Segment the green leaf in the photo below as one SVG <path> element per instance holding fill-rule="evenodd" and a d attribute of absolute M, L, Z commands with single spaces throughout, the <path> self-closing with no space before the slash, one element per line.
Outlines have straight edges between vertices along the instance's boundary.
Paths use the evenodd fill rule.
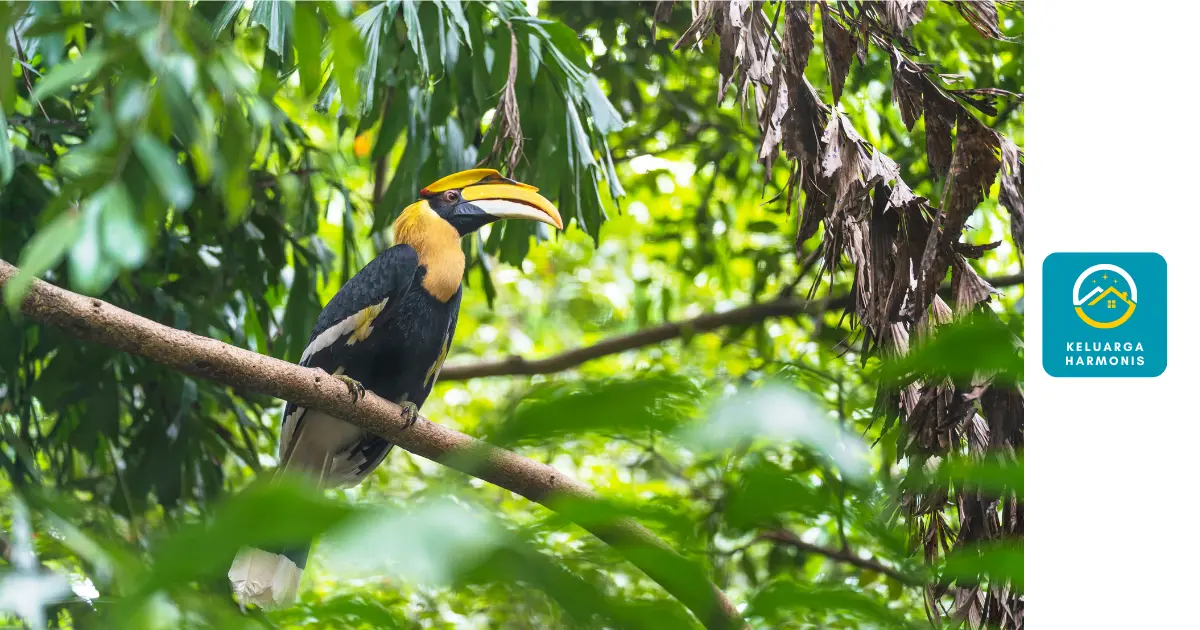
<path fill-rule="evenodd" d="M 462 36 L 462 40 L 466 43 L 469 49 L 473 47 L 470 35 L 470 26 L 464 11 L 462 0 L 443 0 L 442 4 L 451 15 L 454 23 L 458 28 Z"/>
<path fill-rule="evenodd" d="M 592 124 L 599 133 L 606 134 L 621 130 L 626 125 L 601 88 L 597 78 L 593 75 L 589 75 L 585 83 L 584 94 L 589 111 L 592 116 Z"/>
<path fill-rule="evenodd" d="M 581 41 L 578 34 L 564 23 L 543 21 L 536 27 L 545 33 L 551 45 L 551 51 L 557 53 L 557 57 L 562 61 L 574 67 L 563 69 L 577 78 L 588 71 L 590 67 Z"/>
<path fill-rule="evenodd" d="M 102 240 L 105 256 L 126 269 L 136 268 L 144 262 L 148 253 L 145 231 L 138 222 L 133 201 L 124 185 L 120 182 L 114 182 L 98 192 L 102 209 Z"/>
<path fill-rule="evenodd" d="M 249 20 L 250 25 L 262 25 L 267 33 L 267 47 L 281 59 L 285 58 L 290 46 L 288 39 L 292 31 L 294 7 L 291 2 L 281 1 L 257 1 L 252 4 Z M 309 42 L 305 42 L 301 45 L 314 45 Z"/>
<path fill-rule="evenodd" d="M 691 419 L 701 393 L 686 377 L 658 374 L 635 377 L 547 384 L 536 387 L 522 396 L 522 401 L 511 415 L 495 432 L 492 438 L 498 444 L 521 442 L 538 442 L 567 435 L 579 435 L 599 431 L 629 432 L 640 433 L 651 429 L 669 431 Z"/>
<path fill-rule="evenodd" d="M 150 175 L 160 193 L 168 203 L 181 210 L 190 206 L 194 193 L 191 182 L 185 169 L 181 166 L 175 153 L 156 138 L 146 133 L 141 133 L 135 139 L 134 148 L 139 160 Z"/>
<path fill-rule="evenodd" d="M 216 578 L 224 575 L 237 551 L 243 546 L 274 547 L 306 543 L 334 526 L 347 521 L 354 513 L 350 507 L 323 499 L 317 491 L 288 480 L 263 480 L 232 496 L 214 510 L 208 522 L 184 525 L 154 546 L 152 554 L 152 576 L 146 581 L 156 589 L 167 588 L 196 580 Z"/>
<path fill-rule="evenodd" d="M 349 21 L 331 18 L 331 36 L 333 44 L 333 73 L 341 95 L 344 113 L 357 115 L 360 110 L 360 86 L 358 78 L 358 71 L 364 60 L 364 52 L 363 43 L 355 26 Z"/>
<path fill-rule="evenodd" d="M 13 156 L 10 144 L 7 121 L 6 117 L 2 108 L 0 108 L 0 187 L 5 186 L 12 180 L 14 169 L 14 165 Z"/>
<path fill-rule="evenodd" d="M 940 481 L 961 486 L 968 485 L 989 493 L 1000 494 L 1012 492 L 1019 498 L 1023 496 L 1023 487 L 1024 479 L 1023 460 L 1015 461 L 1005 456 L 993 456 L 982 460 L 975 458 L 953 458 L 943 463 L 938 469 L 937 475 Z"/>
<path fill-rule="evenodd" d="M 429 56 L 425 45 L 424 36 L 420 21 L 418 3 L 412 0 L 403 0 L 403 19 L 408 32 L 408 40 L 417 54 L 419 70 L 422 76 L 429 76 Z"/>
<path fill-rule="evenodd" d="M 686 507 L 675 504 L 663 504 L 633 500 L 623 500 L 607 497 L 590 499 L 568 496 L 555 498 L 551 504 L 554 512 L 548 519 L 550 524 L 557 527 L 570 528 L 572 524 L 590 528 L 614 525 L 625 519 L 632 519 L 640 523 L 654 523 L 669 533 L 673 539 L 702 545 L 704 541 L 696 535 L 696 515 L 687 512 Z"/>
<path fill-rule="evenodd" d="M 940 572 L 944 577 L 971 582 L 976 582 L 983 577 L 999 583 L 1010 583 L 1019 591 L 1023 590 L 1024 560 L 1023 545 L 1007 543 L 989 543 L 957 550 L 947 556 Z"/>
<path fill-rule="evenodd" d="M 745 440 L 770 441 L 773 445 L 793 441 L 807 446 L 829 460 L 850 480 L 865 480 L 872 467 L 869 449 L 858 436 L 850 432 L 838 422 L 810 396 L 786 385 L 769 383 L 764 386 L 742 392 L 720 402 L 712 412 L 707 422 L 692 429 L 686 439 L 698 448 L 724 450 Z"/>
<path fill-rule="evenodd" d="M 122 183 L 117 182 L 108 184 L 81 203 L 81 233 L 71 249 L 70 256 L 70 277 L 72 286 L 82 293 L 95 295 L 105 290 L 116 276 L 119 270 L 115 264 L 105 256 L 102 232 L 104 228 L 104 221 L 102 217 L 111 197 L 123 195 L 126 199 L 124 203 L 128 204 L 128 196 Z M 144 245 L 139 243 L 134 247 L 141 246 L 144 250 Z"/>
<path fill-rule="evenodd" d="M 295 38 L 298 69 L 302 91 L 306 98 L 311 98 L 320 90 L 323 76 L 322 67 L 321 47 L 315 43 L 323 41 L 322 27 L 314 3 L 302 2 L 297 5 L 295 17 Z"/>
<path fill-rule="evenodd" d="M 994 374 L 997 381 L 1005 383 L 1022 382 L 1024 362 L 1018 347 L 1019 337 L 990 312 L 960 319 L 938 327 L 932 338 L 916 346 L 905 356 L 884 364 L 881 375 L 883 379 L 897 385 L 904 385 L 919 379 L 926 380 L 936 376 L 966 381 L 973 379 L 977 373 Z M 970 352 L 964 352 L 963 348 L 970 348 Z"/>
<path fill-rule="evenodd" d="M 24 247 L 19 260 L 19 273 L 4 285 L 4 299 L 8 308 L 15 311 L 35 279 L 58 264 L 79 235 L 80 221 L 76 212 L 68 211 L 60 215 L 36 233 Z"/>
<path fill-rule="evenodd" d="M 16 101 L 15 77 L 12 71 L 0 73 L 0 116 L 7 112 L 13 112 Z M 8 33 L 18 12 L 18 5 L 6 3 L 0 6 L 0 32 Z M 0 68 L 12 69 L 13 63 L 15 57 L 13 48 L 6 37 L 0 41 Z"/>
<path fill-rule="evenodd" d="M 282 323 L 283 331 L 286 336 L 286 352 L 282 358 L 291 362 L 298 362 L 308 343 L 312 326 L 320 306 L 313 302 L 316 289 L 316 280 L 309 264 L 297 255 L 294 258 L 294 275 L 289 292 Z"/>
<path fill-rule="evenodd" d="M 760 524 L 769 525 L 777 515 L 792 512 L 806 516 L 815 517 L 828 512 L 832 507 L 829 496 L 806 480 L 797 477 L 773 463 L 759 459 L 744 470 L 741 483 L 731 491 L 724 514 L 726 520 L 731 527 L 741 529 Z"/>
<path fill-rule="evenodd" d="M 395 89 L 387 101 L 386 109 L 375 140 L 375 144 L 372 151 L 371 160 L 375 161 L 379 160 L 393 148 L 400 134 L 404 130 L 409 118 L 409 102 L 406 97 L 405 90 Z"/>
<path fill-rule="evenodd" d="M 770 621 L 794 620 L 796 613 L 831 613 L 848 612 L 857 617 L 875 622 L 886 628 L 900 629 L 921 627 L 879 601 L 845 587 L 804 586 L 789 579 L 781 579 L 768 584 L 751 599 L 747 613 L 750 617 L 762 617 Z"/>
<path fill-rule="evenodd" d="M 101 46 L 95 46 L 89 48 L 81 57 L 69 63 L 52 67 L 35 85 L 31 98 L 35 101 L 40 101 L 64 91 L 76 84 L 87 80 L 109 61 L 108 53 Z"/>
<path fill-rule="evenodd" d="M 244 0 L 227 0 L 221 8 L 214 22 L 212 32 L 214 38 L 219 37 L 231 23 L 245 5 Z"/>
<path fill-rule="evenodd" d="M 359 68 L 358 79 L 364 107 L 369 107 L 374 101 L 377 68 L 381 50 L 381 35 L 383 31 L 384 19 L 384 4 L 378 4 L 355 18 L 353 24 L 356 29 L 361 40 L 365 58 Z"/>

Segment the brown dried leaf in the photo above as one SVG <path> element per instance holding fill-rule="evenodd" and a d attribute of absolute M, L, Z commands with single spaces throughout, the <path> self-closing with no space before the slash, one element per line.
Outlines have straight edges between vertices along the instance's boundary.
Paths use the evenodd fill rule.
<path fill-rule="evenodd" d="M 669 21 L 671 15 L 677 0 L 658 0 L 656 4 L 653 16 L 652 35 L 652 40 L 657 41 L 657 26 L 661 23 Z"/>
<path fill-rule="evenodd" d="M 912 130 L 917 120 L 921 117 L 923 109 L 923 102 L 922 85 L 926 80 L 924 68 L 906 59 L 894 46 L 891 50 L 893 85 L 893 100 L 900 111 L 901 118 L 908 130 Z"/>
<path fill-rule="evenodd" d="M 771 84 L 775 73 L 777 53 L 771 41 L 772 27 L 762 9 L 763 0 L 756 0 L 748 10 L 746 18 L 747 27 L 742 31 L 742 45 L 744 54 L 740 61 L 746 69 L 746 79 L 759 86 Z M 764 90 L 758 90 L 759 100 L 757 105 L 761 108 L 765 101 Z"/>
<path fill-rule="evenodd" d="M 882 6 L 880 14 L 884 23 L 891 28 L 894 33 L 901 34 L 919 22 L 923 19 L 927 4 L 926 0 L 886 0 L 875 4 Z"/>
<path fill-rule="evenodd" d="M 515 32 L 510 29 L 511 41 L 511 51 L 508 75 L 497 104 L 492 124 L 494 128 L 495 140 L 490 152 L 480 163 L 481 165 L 500 158 L 507 143 L 508 147 L 507 155 L 502 159 L 510 174 L 515 170 L 523 154 L 524 140 L 521 127 L 519 107 L 515 90 L 518 77 L 518 42 Z"/>
<path fill-rule="evenodd" d="M 818 170 L 817 162 L 821 152 L 820 137 L 826 124 L 827 110 L 811 84 L 801 75 L 797 80 L 789 76 L 789 95 L 792 100 L 783 123 L 784 136 L 783 147 L 789 156 L 809 165 L 808 172 L 815 174 Z"/>
<path fill-rule="evenodd" d="M 701 42 L 711 34 L 719 21 L 723 20 L 726 3 L 715 0 L 701 0 L 693 3 L 693 21 L 672 48 L 676 50 Z"/>
<path fill-rule="evenodd" d="M 1002 241 L 996 241 L 994 242 L 976 245 L 960 242 L 955 244 L 953 248 L 955 252 L 969 259 L 978 259 L 982 257 L 984 253 L 998 248 L 1002 243 Z"/>
<path fill-rule="evenodd" d="M 930 170 L 937 178 L 945 178 L 948 172 L 953 149 L 953 138 L 952 133 L 957 119 L 958 105 L 950 98 L 944 95 L 939 89 L 928 82 L 924 82 L 922 89 L 924 104 L 926 136 L 926 153 Z"/>
<path fill-rule="evenodd" d="M 786 73 L 793 86 L 798 87 L 796 82 L 803 78 L 808 59 L 814 44 L 814 40 L 811 25 L 812 19 L 807 2 L 786 2 L 783 7 L 784 15 L 784 36 L 782 41 L 781 52 Z"/>
<path fill-rule="evenodd" d="M 896 183 L 891 188 L 891 193 L 888 202 L 889 209 L 901 209 L 913 203 L 925 203 L 924 198 L 917 196 L 902 179 L 897 179 Z"/>
<path fill-rule="evenodd" d="M 744 54 L 742 32 L 745 28 L 744 17 L 750 6 L 749 0 L 733 0 L 713 11 L 717 24 L 716 28 L 720 43 L 718 58 L 718 102 L 723 100 L 729 87 L 733 83 L 739 63 Z"/>
<path fill-rule="evenodd" d="M 1001 164 L 999 153 L 1000 147 L 999 136 L 960 107 L 958 121 L 958 129 L 951 167 L 951 183 L 948 199 L 942 201 L 945 214 L 946 243 L 957 242 L 967 219 L 979 203 L 984 199 L 995 180 Z"/>
<path fill-rule="evenodd" d="M 1005 36 L 999 27 L 998 14 L 995 1 L 990 0 L 954 1 L 955 7 L 971 25 L 982 35 L 989 38 L 1007 41 L 1013 41 L 1013 39 Z"/>
<path fill-rule="evenodd" d="M 770 180 L 774 162 L 779 153 L 779 148 L 783 138 L 783 122 L 788 110 L 788 97 L 789 91 L 787 82 L 781 80 L 781 71 L 784 65 L 780 64 L 776 66 L 776 74 L 768 94 L 768 106 L 760 109 L 762 116 L 760 123 L 762 129 L 763 137 L 758 158 L 765 165 L 764 174 L 766 181 Z"/>
<path fill-rule="evenodd" d="M 899 179 L 900 175 L 900 169 L 897 163 L 876 148 L 872 147 L 872 155 L 867 167 L 866 178 L 866 186 L 873 186 L 876 184 L 888 184 Z"/>
<path fill-rule="evenodd" d="M 922 255 L 918 288 L 912 314 L 918 321 L 950 265 L 952 245 L 958 242 L 967 219 L 984 197 L 995 179 L 1000 163 L 998 155 L 999 143 L 997 134 L 959 107 L 957 142 L 954 149 L 941 209 L 936 216 Z"/>
<path fill-rule="evenodd" d="M 999 195 L 999 203 L 1010 212 L 1011 234 L 1014 242 L 1019 250 L 1023 251 L 1023 222 L 1024 218 L 1023 195 L 1023 159 L 1021 150 L 1008 137 L 1000 136 L 1001 154 L 1002 158 L 1001 185 Z"/>
<path fill-rule="evenodd" d="M 840 169 L 843 163 L 841 135 L 840 130 L 842 118 L 840 114 L 834 113 L 829 119 L 821 139 L 824 149 L 821 159 L 821 176 L 828 178 Z"/>
<path fill-rule="evenodd" d="M 964 258 L 956 256 L 952 263 L 952 275 L 951 290 L 958 315 L 964 315 L 974 310 L 977 305 L 987 302 L 993 294 L 998 292 L 968 264 Z"/>
<path fill-rule="evenodd" d="M 839 101 L 857 46 L 855 35 L 837 19 L 826 5 L 822 4 L 822 21 L 824 41 L 824 51 L 834 104 Z"/>
<path fill-rule="evenodd" d="M 992 385 L 980 396 L 980 405 L 989 425 L 993 449 L 1003 448 L 1013 453 L 1023 448 L 1023 425 L 1024 417 L 1023 396 L 1019 390 Z"/>
<path fill-rule="evenodd" d="M 665 22 L 669 20 L 677 0 L 657 0 L 653 17 L 655 23 Z"/>
<path fill-rule="evenodd" d="M 828 180 L 824 180 L 823 184 L 819 184 L 814 177 L 808 177 L 803 180 L 802 188 L 805 194 L 805 202 L 797 233 L 797 242 L 803 242 L 815 235 L 821 223 L 829 213 L 832 205 L 832 198 L 824 191 L 828 189 L 829 184 Z"/>

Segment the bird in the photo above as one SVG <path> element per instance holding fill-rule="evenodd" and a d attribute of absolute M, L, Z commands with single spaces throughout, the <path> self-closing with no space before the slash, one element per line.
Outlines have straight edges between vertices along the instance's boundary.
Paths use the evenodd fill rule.
<path fill-rule="evenodd" d="M 461 299 L 465 257 L 459 240 L 488 224 L 503 219 L 529 219 L 563 229 L 560 211 L 533 186 L 509 179 L 491 169 L 470 169 L 443 177 L 420 190 L 419 199 L 400 212 L 392 226 L 393 245 L 380 253 L 342 286 L 321 311 L 298 364 L 321 369 L 347 384 L 355 402 L 367 391 L 403 406 L 411 424 L 434 386 L 454 336 Z M 286 404 L 280 433 L 278 474 L 300 473 L 321 488 L 355 487 L 381 463 L 393 444 L 338 418 L 291 403 Z M 242 607 L 252 603 L 265 608 L 285 606 L 296 598 L 311 543 L 300 548 L 274 551 L 245 547 L 239 550 L 228 573 L 234 595 Z"/>

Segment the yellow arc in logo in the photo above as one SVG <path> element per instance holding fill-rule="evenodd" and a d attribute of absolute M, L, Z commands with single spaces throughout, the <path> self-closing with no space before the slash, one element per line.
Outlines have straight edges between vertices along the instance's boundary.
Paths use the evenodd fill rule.
<path fill-rule="evenodd" d="M 1081 307 L 1076 307 L 1076 312 L 1081 319 L 1089 325 L 1096 328 L 1105 329 L 1115 328 L 1121 325 L 1130 318 L 1136 308 L 1136 304 L 1129 304 L 1128 310 L 1117 320 L 1110 322 L 1099 322 L 1091 318 L 1085 313 Z"/>

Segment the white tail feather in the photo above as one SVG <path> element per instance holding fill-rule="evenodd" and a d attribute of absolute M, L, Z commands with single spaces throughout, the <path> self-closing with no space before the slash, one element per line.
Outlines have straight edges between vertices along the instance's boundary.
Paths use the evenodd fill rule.
<path fill-rule="evenodd" d="M 228 573 L 235 596 L 243 607 L 249 602 L 265 608 L 283 606 L 291 603 L 295 598 L 298 591 L 302 570 L 290 559 L 285 556 L 253 548 L 242 548 L 238 553 Z"/>

